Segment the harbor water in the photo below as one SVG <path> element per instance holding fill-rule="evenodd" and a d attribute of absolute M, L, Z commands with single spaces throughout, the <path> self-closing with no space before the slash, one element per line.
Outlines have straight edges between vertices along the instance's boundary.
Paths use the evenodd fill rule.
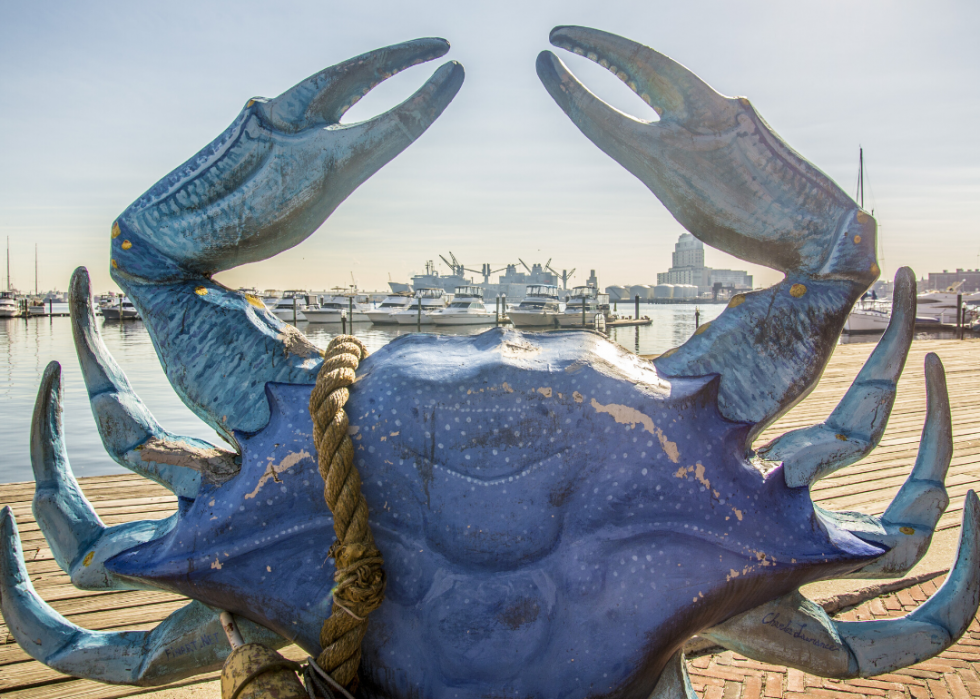
<path fill-rule="evenodd" d="M 63 423 L 69 460 L 77 477 L 124 473 L 124 469 L 109 458 L 101 444 L 75 354 L 69 317 L 43 317 L 39 318 L 0 319 L 0 417 L 0 443 L 3 447 L 0 457 L 0 482 L 33 481 L 29 447 L 31 418 L 37 391 L 44 369 L 51 360 L 62 364 L 64 399 Z M 139 321 L 116 322 L 99 318 L 98 322 L 106 345 L 128 377 L 134 389 L 163 426 L 174 433 L 194 436 L 219 444 L 222 440 L 182 404 L 168 383 L 155 353 L 145 326 Z M 641 354 L 659 354 L 686 341 L 695 331 L 695 305 L 657 305 L 641 304 L 640 313 L 653 319 L 650 326 L 609 328 L 609 339 L 631 351 Z M 416 331 L 414 327 L 359 324 L 354 325 L 354 333 L 364 341 L 371 352 L 377 350 L 398 336 Z M 300 322 L 298 327 L 320 348 L 341 331 L 338 324 L 323 325 Z M 423 326 L 423 332 L 469 335 L 486 331 L 487 325 L 436 329 L 432 326 Z M 699 306 L 701 323 L 710 321 L 723 311 L 725 305 Z M 620 304 L 622 315 L 632 315 L 633 304 Z M 54 304 L 54 313 L 67 312 L 67 304 Z M 862 336 L 861 341 L 874 341 L 876 337 Z"/>

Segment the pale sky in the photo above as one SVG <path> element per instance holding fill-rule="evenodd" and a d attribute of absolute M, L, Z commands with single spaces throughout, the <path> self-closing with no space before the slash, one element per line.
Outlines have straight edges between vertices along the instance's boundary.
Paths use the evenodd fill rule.
<path fill-rule="evenodd" d="M 605 1 L 383 2 L 19 2 L 0 0 L 0 244 L 10 235 L 13 284 L 33 290 L 34 243 L 39 244 L 41 289 L 66 288 L 72 269 L 85 264 L 98 291 L 113 289 L 108 273 L 109 225 L 130 202 L 220 133 L 253 95 L 272 97 L 322 68 L 377 47 L 425 36 L 444 36 L 468 75 L 454 102 L 419 140 L 358 189 L 309 240 L 271 260 L 220 275 L 228 286 L 323 289 L 355 279 L 362 289 L 385 289 L 388 275 L 402 282 L 451 249 L 467 266 L 553 259 L 554 268 L 578 268 L 572 282 L 583 283 L 590 267 L 598 270 L 600 285 L 656 282 L 682 229 L 647 188 L 586 140 L 552 101 L 535 75 L 534 63 L 555 24 L 580 24 L 607 30 L 646 44 L 685 64 L 723 94 L 747 96 L 780 136 L 854 196 L 859 144 L 865 148 L 867 205 L 880 223 L 884 276 L 890 278 L 898 265 L 911 265 L 918 275 L 980 264 L 980 2 L 961 2 Z M 417 88 L 442 60 L 405 71 L 364 98 L 343 120 L 356 122 L 391 107 Z M 555 51 L 589 87 L 624 111 L 643 117 L 650 113 L 637 97 L 605 71 L 564 51 Z M 778 275 L 707 249 L 708 265 L 751 269 L 758 285 L 774 282 Z"/>

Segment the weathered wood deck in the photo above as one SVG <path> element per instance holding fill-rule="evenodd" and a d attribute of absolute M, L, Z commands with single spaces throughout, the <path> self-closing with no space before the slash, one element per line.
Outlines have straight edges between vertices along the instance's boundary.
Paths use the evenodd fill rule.
<path fill-rule="evenodd" d="M 969 488 L 980 490 L 980 340 L 959 341 L 918 341 L 913 344 L 889 426 L 878 448 L 867 459 L 814 486 L 814 499 L 829 509 L 856 509 L 873 514 L 882 513 L 913 465 L 925 412 L 923 357 L 931 350 L 939 354 L 945 364 L 952 408 L 955 450 L 947 481 L 951 502 L 939 525 L 940 532 L 959 528 L 964 496 Z M 57 610 L 78 625 L 93 629 L 114 630 L 150 628 L 186 602 L 180 596 L 156 592 L 91 592 L 76 590 L 57 566 L 31 514 L 32 483 L 0 484 L 0 505 L 10 505 L 17 517 L 31 576 L 37 591 Z M 40 699 L 60 697 L 106 698 L 155 693 L 170 697 L 219 697 L 219 690 L 213 673 L 155 690 L 111 686 L 66 677 L 30 659 L 0 623 L 0 693 L 5 697 Z M 83 489 L 107 525 L 145 518 L 161 518 L 174 512 L 176 500 L 168 491 L 134 474 L 81 479 Z M 793 428 L 822 421 L 837 403 L 875 345 L 870 344 L 840 345 L 814 393 L 763 435 L 762 441 Z M 300 651 L 294 648 L 286 654 L 299 659 Z"/>

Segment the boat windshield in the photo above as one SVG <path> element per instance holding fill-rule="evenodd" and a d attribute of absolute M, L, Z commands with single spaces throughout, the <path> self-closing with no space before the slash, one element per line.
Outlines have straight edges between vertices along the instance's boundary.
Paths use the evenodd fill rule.
<path fill-rule="evenodd" d="M 474 286 L 458 286 L 455 291 L 455 297 L 460 298 L 466 297 L 467 298 L 476 298 L 483 299 L 483 291 L 482 287 Z"/>
<path fill-rule="evenodd" d="M 569 295 L 571 300 L 584 298 L 589 299 L 596 299 L 598 291 L 595 287 L 581 286 L 579 287 L 574 287 Z"/>
<path fill-rule="evenodd" d="M 438 288 L 428 289 L 430 288 L 424 288 L 420 289 L 416 289 L 415 298 L 430 299 L 437 299 L 442 297 L 445 293 L 444 289 Z"/>
<path fill-rule="evenodd" d="M 558 300 L 558 290 L 557 286 L 551 285 L 528 285 L 526 288 L 526 296 L 531 297 Z"/>
<path fill-rule="evenodd" d="M 450 308 L 466 309 L 470 308 L 477 309 L 483 309 L 483 304 L 476 301 L 472 301 L 466 300 L 464 301 L 455 301 L 449 305 Z"/>

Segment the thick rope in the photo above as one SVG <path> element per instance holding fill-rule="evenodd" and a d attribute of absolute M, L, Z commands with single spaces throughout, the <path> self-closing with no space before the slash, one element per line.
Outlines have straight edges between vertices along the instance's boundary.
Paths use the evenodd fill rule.
<path fill-rule="evenodd" d="M 333 517 L 336 540 L 330 548 L 329 556 L 335 559 L 335 583 L 331 616 L 324 622 L 320 636 L 322 651 L 316 663 L 341 686 L 348 687 L 356 678 L 361 656 L 361 644 L 367 630 L 367 616 L 382 603 L 386 583 L 382 557 L 375 544 L 368 522 L 368 506 L 361 492 L 361 481 L 354 464 L 354 448 L 348 433 L 349 422 L 344 408 L 349 396 L 348 386 L 353 383 L 359 362 L 367 356 L 367 350 L 357 338 L 343 335 L 334 338 L 328 346 L 310 401 L 310 410 L 314 427 L 314 442 L 318 455 L 319 470 L 325 482 L 324 497 Z"/>

